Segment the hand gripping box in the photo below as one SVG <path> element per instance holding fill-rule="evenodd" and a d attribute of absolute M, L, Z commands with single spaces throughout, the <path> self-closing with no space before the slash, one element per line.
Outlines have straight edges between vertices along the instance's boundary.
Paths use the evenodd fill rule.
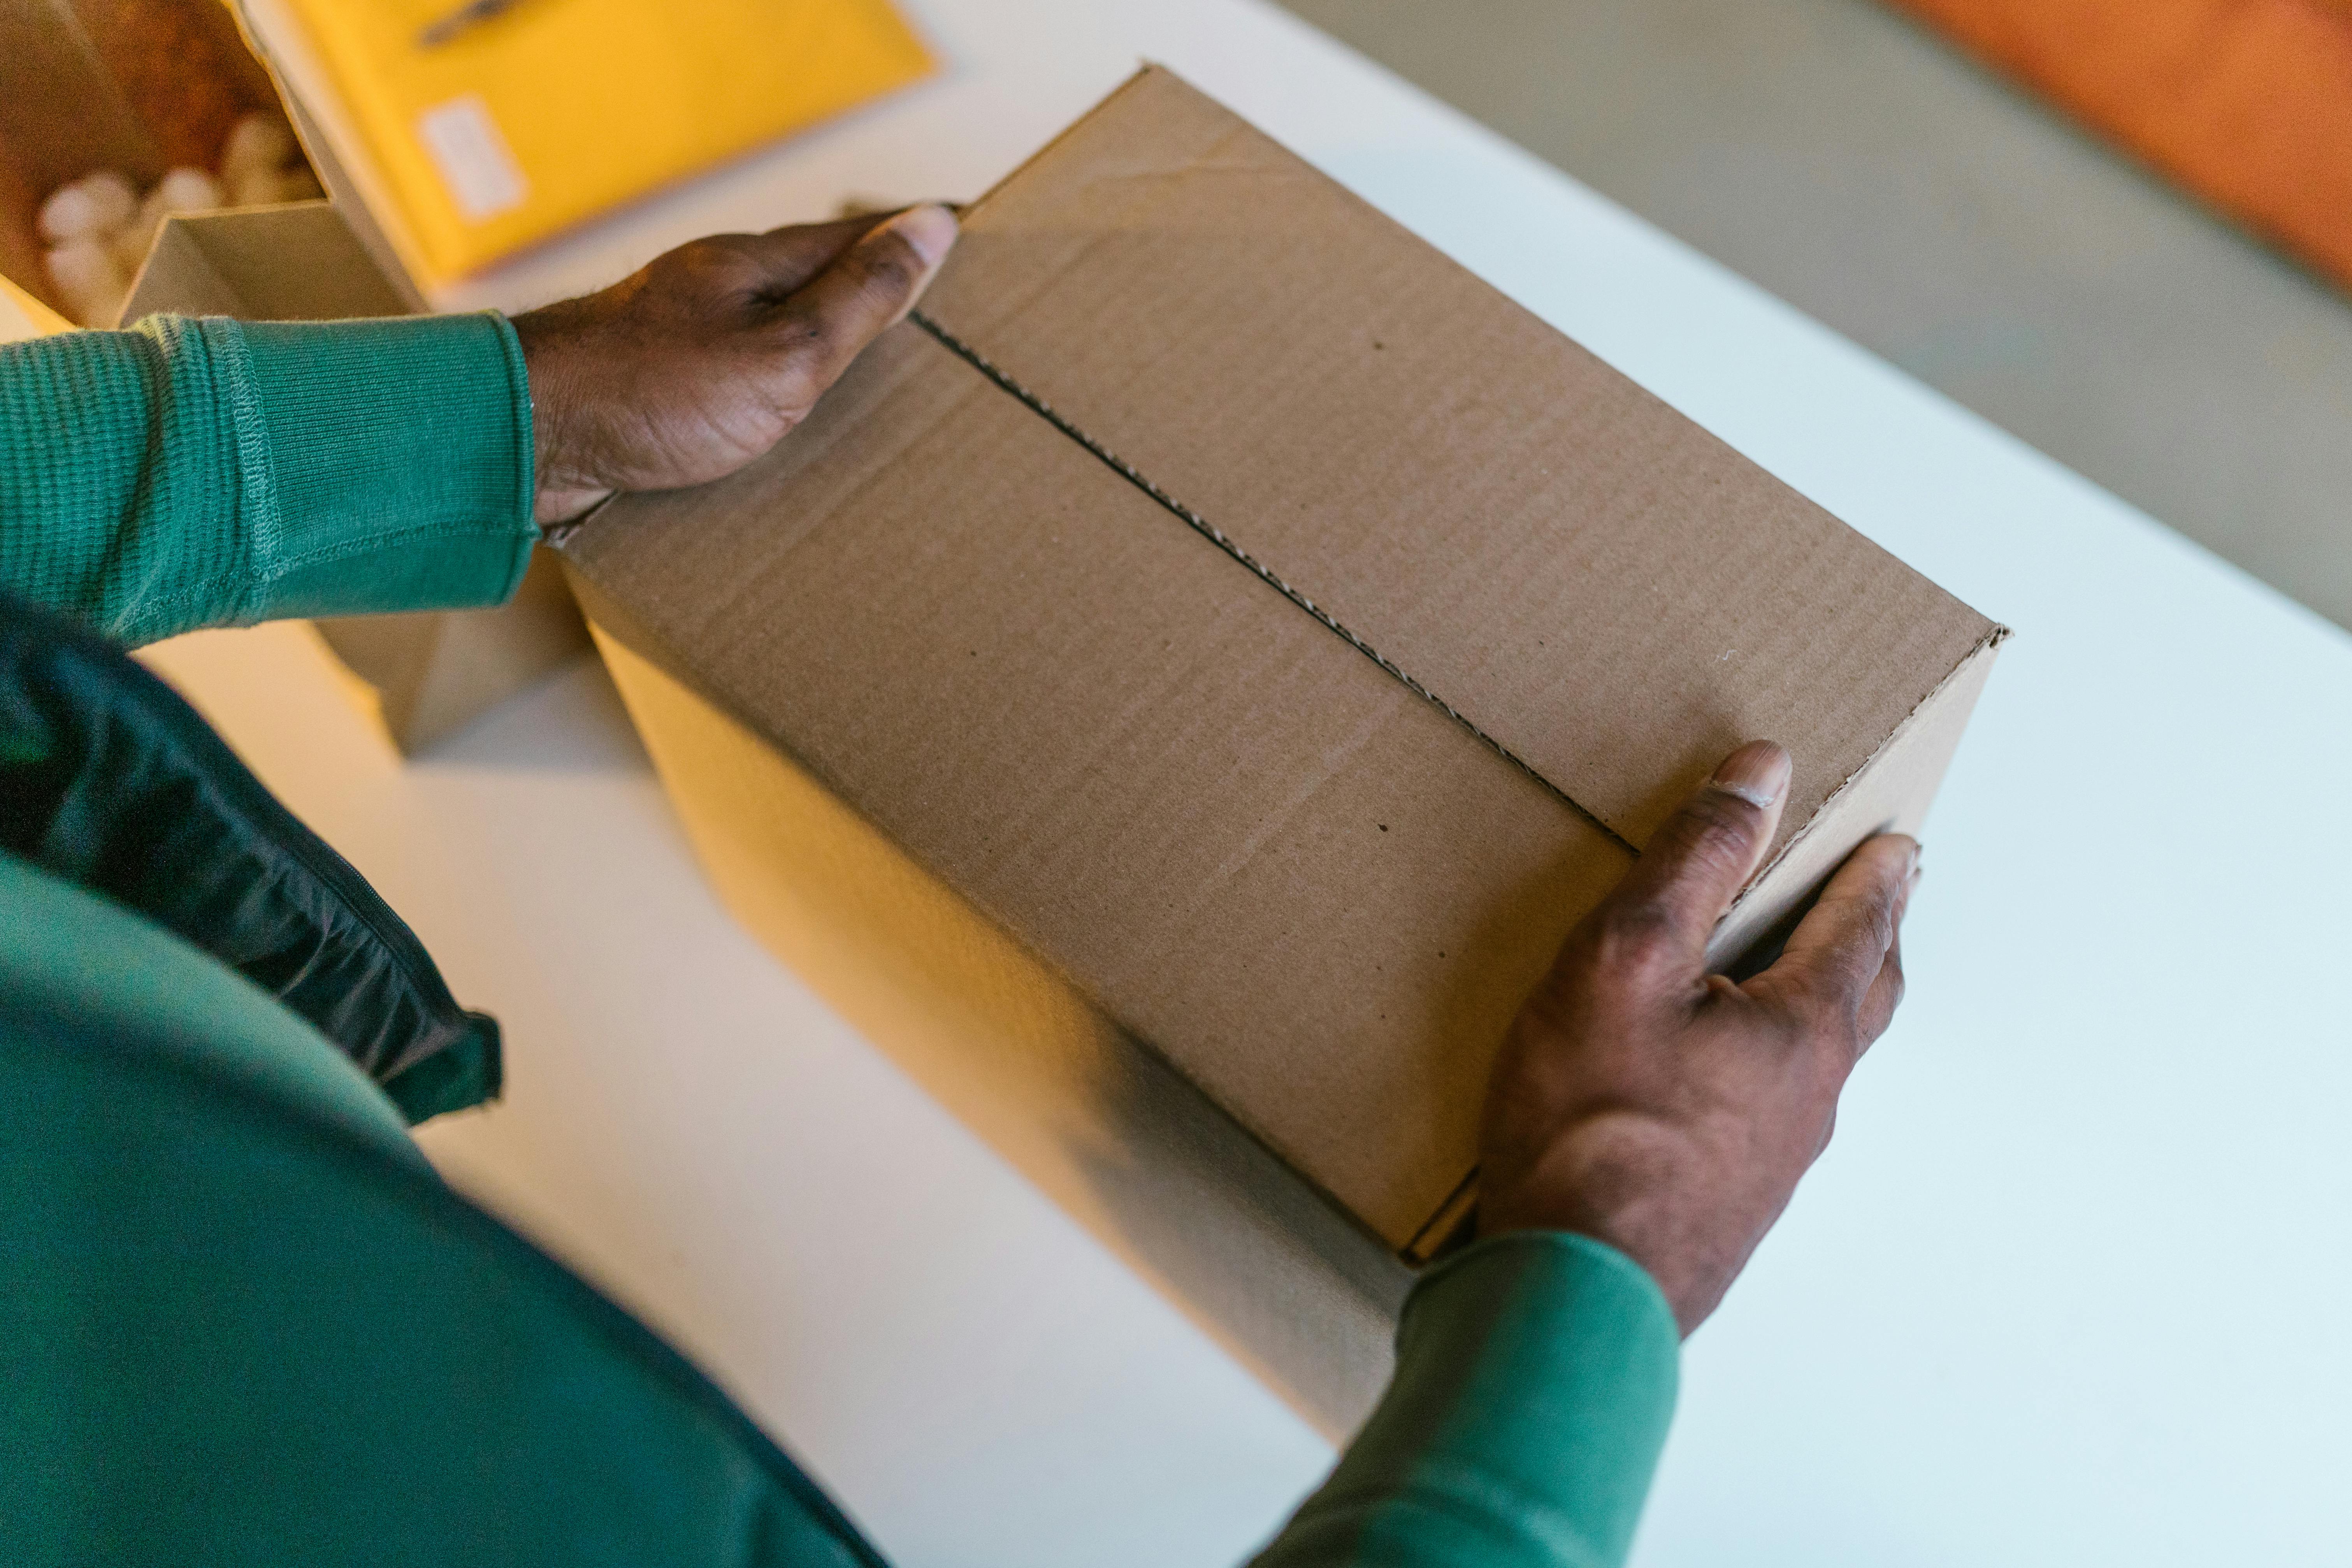
<path fill-rule="evenodd" d="M 733 907 L 909 1070 L 1328 1431 L 1349 1426 L 1377 1391 L 1407 1270 L 1455 1231 L 1475 1197 L 1475 1131 L 1489 1063 L 1508 1019 L 1570 928 L 1622 873 L 1672 808 L 1738 742 L 1776 737 L 1795 754 L 1792 798 L 1771 857 L 1715 939 L 1727 963 L 1780 926 L 1865 835 L 1918 826 L 2004 633 L 1164 70 L 1146 69 L 986 197 L 916 317 L 884 335 L 801 428 L 761 461 L 710 488 L 625 499 L 562 544 L 578 592 L 705 862 Z"/>

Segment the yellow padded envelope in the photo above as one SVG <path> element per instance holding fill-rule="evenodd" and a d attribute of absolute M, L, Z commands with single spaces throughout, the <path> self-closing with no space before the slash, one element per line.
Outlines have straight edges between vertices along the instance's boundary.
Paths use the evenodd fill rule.
<path fill-rule="evenodd" d="M 464 0 L 291 0 L 291 5 L 394 198 L 409 258 L 436 282 L 463 275 L 592 216 L 929 73 L 931 58 L 887 0 L 521 0 L 451 27 L 446 42 L 427 46 L 420 36 L 460 9 Z"/>

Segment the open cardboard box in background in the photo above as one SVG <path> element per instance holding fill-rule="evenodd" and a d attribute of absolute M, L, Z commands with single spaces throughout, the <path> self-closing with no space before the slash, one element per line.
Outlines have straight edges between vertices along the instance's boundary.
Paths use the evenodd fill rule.
<path fill-rule="evenodd" d="M 1616 880 L 1675 805 L 1738 742 L 1769 735 L 1790 745 L 1797 770 L 1779 843 L 1714 943 L 1726 964 L 1780 928 L 1864 836 L 1920 825 L 2003 632 L 1164 71 L 1146 70 L 979 204 L 917 318 L 886 333 L 790 439 L 736 477 L 697 490 L 625 498 L 560 545 L 622 691 L 709 872 L 735 911 L 936 1094 L 1328 1433 L 1352 1427 L 1378 1392 L 1409 1271 L 1458 1233 L 1475 1199 L 1475 1132 L 1486 1072 L 1507 1022 L 1572 923 Z"/>
<path fill-rule="evenodd" d="M 217 0 L 0 0 L 0 271 L 51 308 L 65 309 L 47 274 L 33 220 L 41 203 L 58 187 L 104 167 L 121 172 L 143 190 L 174 165 L 214 168 L 229 128 L 241 114 L 277 106 L 270 80 L 241 40 L 236 22 Z"/>
<path fill-rule="evenodd" d="M 513 599 L 495 608 L 324 619 L 313 623 L 341 660 L 374 690 L 388 731 L 405 752 L 425 747 L 585 650 L 587 636 L 554 563 L 538 552 Z M 123 310 L 126 322 L 156 312 L 226 315 L 261 321 L 331 319 L 407 314 L 404 295 L 383 274 L 332 204 L 320 201 L 170 218 L 163 225 Z"/>
<path fill-rule="evenodd" d="M 33 224 L 34 211 L 53 188 L 102 167 L 150 183 L 172 163 L 212 164 L 222 136 L 239 113 L 277 104 L 268 74 L 246 50 L 232 16 L 214 0 L 140 9 L 108 0 L 15 0 L 0 5 L 0 270 L 38 305 L 58 305 Z M 171 218 L 160 228 L 121 316 L 125 323 L 158 310 L 288 320 L 406 314 L 419 308 L 415 290 L 384 262 L 390 252 L 363 218 L 354 230 L 347 206 L 315 201 Z M 425 747 L 587 648 L 587 637 L 555 565 L 543 557 L 534 562 L 512 602 L 496 609 L 348 618 L 314 623 L 340 659 L 373 689 L 388 731 L 404 752 Z M 140 68 L 163 46 L 194 52 L 184 72 Z M 30 331 L 36 320 L 23 302 L 0 304 L 0 326 Z M 298 105 L 289 105 L 306 148 L 316 157 L 322 142 Z"/>

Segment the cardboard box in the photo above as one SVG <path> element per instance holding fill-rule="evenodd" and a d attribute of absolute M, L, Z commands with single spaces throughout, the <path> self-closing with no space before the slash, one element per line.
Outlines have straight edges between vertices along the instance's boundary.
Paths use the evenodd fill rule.
<path fill-rule="evenodd" d="M 243 114 L 275 105 L 267 74 L 244 47 L 233 20 L 215 0 L 6 0 L 0 4 L 0 271 L 54 310 L 68 308 L 49 276 L 34 218 L 42 203 L 58 187 L 104 167 L 119 171 L 145 189 L 173 165 L 215 168 L 230 126 Z"/>
<path fill-rule="evenodd" d="M 1475 1131 L 1489 1063 L 1507 1021 L 1575 920 L 1613 884 L 1675 804 L 1738 742 L 1769 735 L 1795 753 L 1793 794 L 1774 853 L 1714 941 L 1724 965 L 1770 936 L 1867 834 L 1918 826 L 2004 633 L 1164 70 L 1145 70 L 981 202 L 918 317 L 885 334 L 795 434 L 741 474 L 703 489 L 625 498 L 560 546 L 618 680 L 706 863 L 733 908 L 1022 1167 L 1330 1432 L 1349 1427 L 1376 1394 L 1404 1272 L 1457 1232 L 1475 1198 Z M 851 867 L 903 887 L 921 917 L 852 916 Z M 923 997 L 912 1026 L 874 998 L 894 973 Z M 1347 1223 L 1318 1226 L 1301 1190 L 1318 1192 Z"/>
<path fill-rule="evenodd" d="M 313 623 L 341 660 L 373 690 L 386 728 L 403 751 L 414 752 L 453 731 L 587 649 L 587 635 L 555 564 L 541 552 L 509 604 L 495 608 L 328 619 Z M 404 293 L 384 275 L 331 204 L 321 201 L 169 218 L 161 228 L 122 313 L 126 322 L 153 312 L 226 315 L 249 320 L 331 320 L 409 313 Z"/>

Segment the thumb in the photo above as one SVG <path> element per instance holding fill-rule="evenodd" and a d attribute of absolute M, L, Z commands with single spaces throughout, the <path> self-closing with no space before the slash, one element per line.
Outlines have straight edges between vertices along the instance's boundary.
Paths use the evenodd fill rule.
<path fill-rule="evenodd" d="M 877 228 L 889 214 L 869 214 L 812 224 L 789 226 L 733 238 L 751 273 L 752 293 L 761 303 L 779 304 L 807 285 L 857 242 Z"/>
<path fill-rule="evenodd" d="M 1776 742 L 1749 742 L 1726 757 L 1708 780 L 1657 830 L 1616 889 L 1593 913 L 1601 931 L 1639 937 L 1655 956 L 1696 977 L 1715 927 L 1754 871 L 1776 830 L 1792 772 L 1790 753 Z"/>
<path fill-rule="evenodd" d="M 829 388 L 867 344 L 912 309 L 953 246 L 958 231 L 955 216 L 943 205 L 929 205 L 909 208 L 867 232 L 790 297 L 767 330 L 782 355 L 786 384 L 782 396 L 792 406 L 804 410 Z"/>

